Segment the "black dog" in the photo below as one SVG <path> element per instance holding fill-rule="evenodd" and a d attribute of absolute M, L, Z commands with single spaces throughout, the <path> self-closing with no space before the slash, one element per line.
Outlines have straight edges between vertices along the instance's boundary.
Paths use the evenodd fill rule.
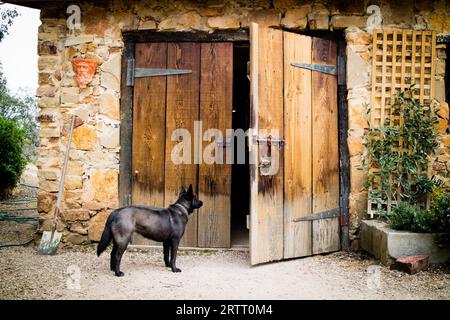
<path fill-rule="evenodd" d="M 133 232 L 136 232 L 148 239 L 163 242 L 164 254 L 164 260 L 166 267 L 171 267 L 172 272 L 182 272 L 176 266 L 176 256 L 179 243 L 184 233 L 190 214 L 196 209 L 201 207 L 203 203 L 194 194 L 192 188 L 191 184 L 186 192 L 183 186 L 180 191 L 178 200 L 167 208 L 158 208 L 136 205 L 129 206 L 114 210 L 108 217 L 97 251 L 98 257 L 105 250 L 109 243 L 113 240 L 113 248 L 111 254 L 110 267 L 117 277 L 125 275 L 120 270 L 120 264 L 122 256 L 131 240 Z M 171 251 L 169 260 L 169 248 Z"/>

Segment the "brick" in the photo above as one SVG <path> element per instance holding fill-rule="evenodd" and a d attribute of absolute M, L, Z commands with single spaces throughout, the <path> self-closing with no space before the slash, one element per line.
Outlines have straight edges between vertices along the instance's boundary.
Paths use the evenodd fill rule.
<path fill-rule="evenodd" d="M 425 255 L 418 255 L 414 256 L 404 256 L 397 258 L 397 260 L 391 265 L 391 269 L 393 269 L 405 272 L 411 274 L 411 275 L 427 269 L 429 265 L 429 256 Z"/>

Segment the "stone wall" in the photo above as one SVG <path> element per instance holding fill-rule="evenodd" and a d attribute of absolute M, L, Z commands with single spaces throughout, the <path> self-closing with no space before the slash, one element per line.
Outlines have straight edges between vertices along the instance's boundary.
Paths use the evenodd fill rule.
<path fill-rule="evenodd" d="M 54 207 L 70 114 L 75 113 L 84 121 L 75 131 L 66 180 L 62 216 L 57 229 L 63 233 L 63 241 L 79 244 L 98 240 L 110 209 L 118 206 L 119 131 L 120 119 L 119 107 L 121 75 L 122 31 L 139 30 L 174 31 L 197 31 L 234 30 L 245 28 L 253 21 L 263 26 L 275 26 L 295 30 L 344 30 L 347 42 L 349 130 L 348 142 L 351 160 L 350 231 L 351 240 L 357 240 L 359 221 L 366 213 L 366 194 L 361 191 L 363 177 L 356 167 L 363 152 L 362 139 L 366 123 L 363 118 L 364 104 L 370 101 L 371 35 L 365 30 L 368 16 L 366 9 L 369 4 L 379 5 L 383 19 L 382 27 L 394 27 L 435 30 L 439 33 L 450 33 L 450 4 L 444 0 L 431 2 L 426 0 L 415 1 L 413 6 L 409 0 L 363 2 L 357 0 L 331 1 L 277 0 L 231 1 L 217 0 L 203 1 L 127 1 L 123 0 L 94 5 L 90 2 L 73 1 L 81 7 L 81 30 L 69 31 L 66 27 L 66 8 L 60 3 L 47 4 L 41 10 L 42 25 L 39 30 L 39 87 L 37 91 L 40 107 L 41 123 L 39 157 L 38 163 L 40 186 L 38 205 L 39 212 L 44 221 L 43 229 L 49 229 Z M 84 90 L 78 87 L 70 61 L 77 56 L 98 59 L 98 66 L 93 79 Z M 450 168 L 448 153 L 449 137 L 445 135 L 439 157 L 433 165 L 440 175 L 447 176 Z M 442 93 L 444 52 L 439 46 L 438 57 L 437 79 Z M 372 25 L 378 22 L 372 15 Z"/>

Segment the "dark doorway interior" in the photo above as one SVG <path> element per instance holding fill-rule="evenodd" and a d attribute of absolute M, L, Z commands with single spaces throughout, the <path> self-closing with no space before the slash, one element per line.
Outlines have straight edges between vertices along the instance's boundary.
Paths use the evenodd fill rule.
<path fill-rule="evenodd" d="M 250 196 L 248 152 L 248 147 L 245 148 L 245 164 L 237 164 L 237 142 L 234 145 L 234 152 L 235 158 L 232 167 L 231 207 L 231 247 L 247 247 L 249 242 L 249 231 L 246 226 L 246 217 L 249 213 Z M 249 60 L 249 46 L 248 42 L 238 43 L 234 43 L 233 90 L 233 103 L 232 124 L 234 130 L 239 129 L 248 130 L 250 122 L 249 116 L 250 90 L 250 83 L 247 77 L 247 63 Z"/>

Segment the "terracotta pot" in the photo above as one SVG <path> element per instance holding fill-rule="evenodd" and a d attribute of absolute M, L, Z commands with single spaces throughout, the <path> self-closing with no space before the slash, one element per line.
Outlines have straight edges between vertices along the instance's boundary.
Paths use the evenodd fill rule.
<path fill-rule="evenodd" d="M 86 88 L 87 84 L 91 82 L 96 70 L 98 64 L 98 60 L 94 59 L 82 58 L 76 58 L 72 60 L 72 68 L 76 75 L 76 79 L 78 83 L 80 88 Z"/>

